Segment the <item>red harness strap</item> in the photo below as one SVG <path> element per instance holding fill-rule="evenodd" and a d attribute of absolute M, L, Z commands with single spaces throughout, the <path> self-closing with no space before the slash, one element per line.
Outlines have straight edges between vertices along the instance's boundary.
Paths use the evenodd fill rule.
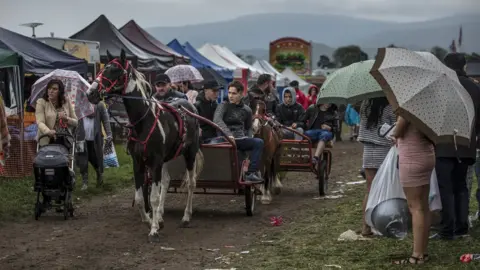
<path fill-rule="evenodd" d="M 180 153 L 183 148 L 185 141 L 185 137 L 184 122 L 178 112 L 174 107 L 167 103 L 161 103 L 157 102 L 157 111 L 155 116 L 155 120 L 146 138 L 142 141 L 130 135 L 132 134 L 130 129 L 129 140 L 137 142 L 143 145 L 144 149 L 144 158 L 146 158 L 146 152 L 147 144 L 154 131 L 160 116 L 161 111 L 164 111 L 172 113 L 174 115 L 179 126 L 178 129 L 181 142 L 178 147 L 173 158 L 174 159 L 178 157 Z"/>

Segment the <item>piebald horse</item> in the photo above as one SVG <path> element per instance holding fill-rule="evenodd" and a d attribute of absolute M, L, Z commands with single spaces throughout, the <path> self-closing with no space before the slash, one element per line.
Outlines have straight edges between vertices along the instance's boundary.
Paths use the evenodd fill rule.
<path fill-rule="evenodd" d="M 99 74 L 87 92 L 88 100 L 94 104 L 105 98 L 118 96 L 122 98 L 129 119 L 131 131 L 127 148 L 132 157 L 135 183 L 135 201 L 143 221 L 149 225 L 150 229 L 148 237 L 150 242 L 158 242 L 160 239 L 158 231 L 164 226 L 163 214 L 165 201 L 170 182 L 170 178 L 167 168 L 166 163 L 180 155 L 184 156 L 186 163 L 186 170 L 184 180 L 188 192 L 186 206 L 182 220 L 182 225 L 186 226 L 190 221 L 192 214 L 193 193 L 196 186 L 196 180 L 203 167 L 203 156 L 200 149 L 198 120 L 191 116 L 196 110 L 187 100 L 177 100 L 169 104 L 159 102 L 152 98 L 152 88 L 143 75 L 131 66 L 127 59 L 123 49 L 119 57 L 113 58 L 107 50 L 108 63 Z M 152 177 L 150 200 L 152 211 L 150 216 L 145 210 L 145 203 L 143 190 L 147 169 L 151 172 Z"/>
<path fill-rule="evenodd" d="M 254 136 L 263 139 L 264 143 L 264 147 L 262 159 L 263 168 L 262 172 L 264 176 L 264 185 L 259 188 L 262 194 L 261 201 L 264 204 L 269 204 L 272 199 L 270 190 L 272 188 L 281 189 L 281 184 L 277 176 L 279 165 L 280 153 L 281 149 L 280 145 L 282 138 L 281 133 L 276 131 L 272 124 L 274 120 L 267 117 L 266 110 L 266 104 L 262 100 L 254 99 L 251 103 L 254 114 L 252 127 Z"/>

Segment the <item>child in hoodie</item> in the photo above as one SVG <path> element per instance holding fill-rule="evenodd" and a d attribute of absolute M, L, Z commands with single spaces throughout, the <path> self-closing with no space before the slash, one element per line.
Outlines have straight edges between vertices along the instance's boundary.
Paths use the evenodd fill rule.
<path fill-rule="evenodd" d="M 290 87 L 294 88 L 295 91 L 296 101 L 297 102 L 306 110 L 308 109 L 309 105 L 310 105 L 308 100 L 304 93 L 299 89 L 299 82 L 295 80 L 289 83 Z"/>
<path fill-rule="evenodd" d="M 305 110 L 300 104 L 296 102 L 296 98 L 295 89 L 291 87 L 288 87 L 283 90 L 282 97 L 283 103 L 279 105 L 276 110 L 276 120 L 280 122 L 281 124 L 297 131 L 303 134 Z M 302 140 L 301 136 L 283 128 L 284 138 L 289 139 Z"/>

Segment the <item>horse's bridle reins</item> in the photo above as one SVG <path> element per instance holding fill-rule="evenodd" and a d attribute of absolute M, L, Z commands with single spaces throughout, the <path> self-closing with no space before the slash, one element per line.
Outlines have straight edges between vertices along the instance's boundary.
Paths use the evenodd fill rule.
<path fill-rule="evenodd" d="M 118 67 L 123 71 L 121 75 L 113 81 L 103 75 L 104 69 L 99 72 L 94 82 L 95 82 L 100 86 L 97 90 L 102 100 L 109 97 L 116 97 L 128 99 L 134 99 L 143 100 L 148 102 L 148 106 L 141 118 L 137 120 L 133 123 L 125 124 L 120 123 L 116 117 L 114 117 L 108 105 L 107 110 L 111 118 L 119 125 L 124 128 L 132 129 L 147 116 L 150 111 L 150 108 L 152 100 L 147 98 L 139 97 L 126 96 L 126 90 L 131 79 L 133 75 L 133 68 L 127 60 L 124 67 L 117 59 L 112 59 L 105 67 L 114 64 Z M 112 90 L 118 90 L 122 88 L 123 86 L 122 95 L 108 94 Z M 107 88 L 103 83 L 104 79 L 111 84 Z M 123 82 L 122 84 L 121 78 L 123 78 Z"/>

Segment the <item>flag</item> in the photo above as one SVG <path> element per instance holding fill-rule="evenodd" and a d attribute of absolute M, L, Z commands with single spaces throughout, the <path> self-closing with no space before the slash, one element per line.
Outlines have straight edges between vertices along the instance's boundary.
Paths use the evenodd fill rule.
<path fill-rule="evenodd" d="M 462 46 L 462 42 L 463 36 L 462 26 L 460 26 L 458 41 L 458 47 L 461 47 Z"/>
<path fill-rule="evenodd" d="M 449 47 L 452 53 L 453 51 L 453 53 L 457 52 L 456 44 L 455 43 L 455 39 L 453 39 L 451 45 Z"/>

